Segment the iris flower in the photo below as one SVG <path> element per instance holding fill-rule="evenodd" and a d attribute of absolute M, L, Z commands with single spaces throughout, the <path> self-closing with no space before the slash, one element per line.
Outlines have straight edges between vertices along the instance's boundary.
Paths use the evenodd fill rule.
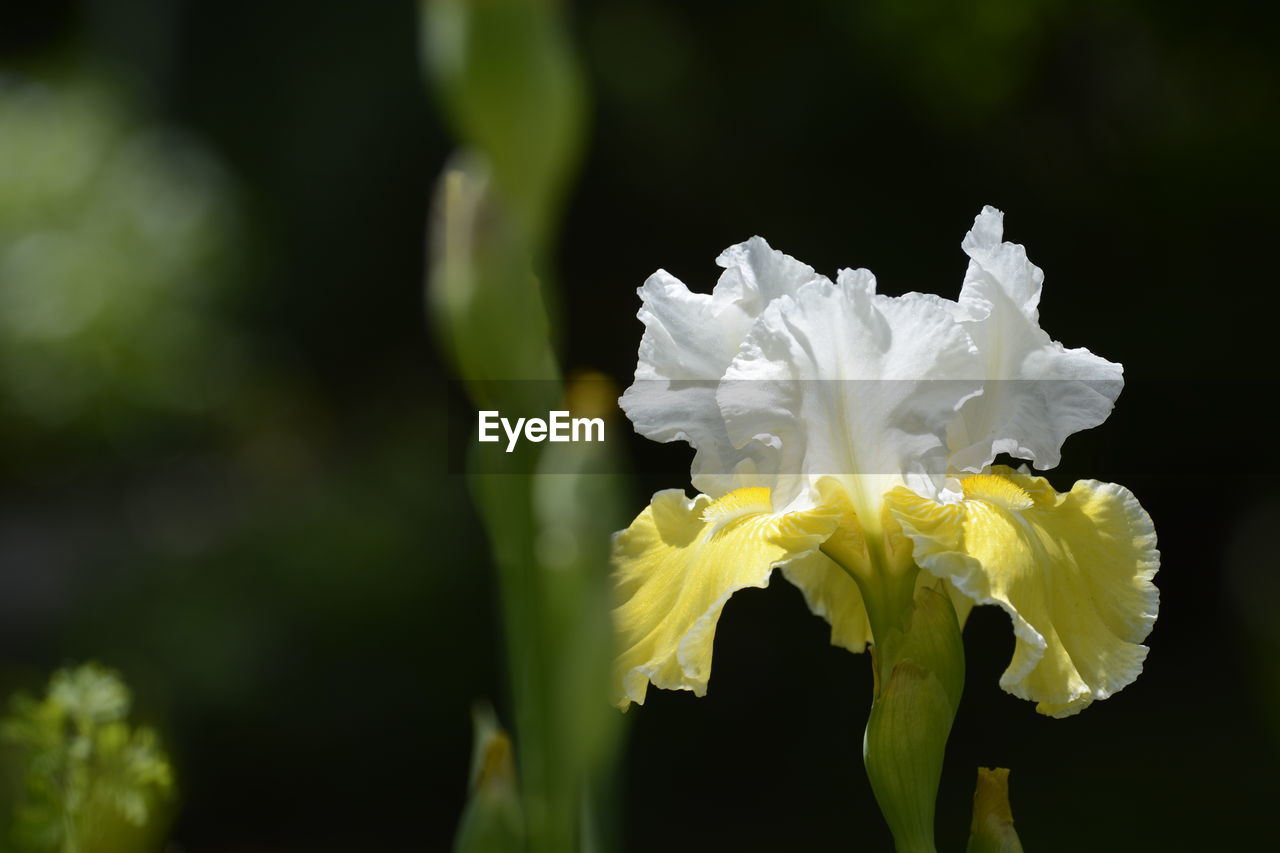
<path fill-rule="evenodd" d="M 993 464 L 1001 453 L 1045 470 L 1057 466 L 1066 437 L 1104 422 L 1123 386 L 1122 367 L 1082 349 L 1067 349 L 1041 329 L 1037 315 L 1044 274 L 1017 244 L 1003 242 L 1003 213 L 986 206 L 961 244 L 970 261 L 957 301 L 929 294 L 880 295 L 868 270 L 841 270 L 834 282 L 757 237 L 726 250 L 716 261 L 724 271 L 710 294 L 695 293 L 663 270 L 641 286 L 643 334 L 634 381 L 620 401 L 638 431 L 652 440 L 692 444 L 692 500 L 680 489 L 661 491 L 613 544 L 618 650 L 613 697 L 620 708 L 644 701 L 648 686 L 706 694 L 717 620 L 734 591 L 767 585 L 775 568 L 800 589 L 811 611 L 830 622 L 832 643 L 858 653 L 883 641 L 922 586 L 948 594 L 961 625 L 973 605 L 994 604 L 1008 613 L 1017 640 L 1000 686 L 1055 718 L 1070 715 L 1130 684 L 1141 671 L 1159 602 L 1152 580 L 1160 561 L 1152 521 L 1131 492 L 1119 485 L 1084 479 L 1062 494 L 1030 469 Z"/>

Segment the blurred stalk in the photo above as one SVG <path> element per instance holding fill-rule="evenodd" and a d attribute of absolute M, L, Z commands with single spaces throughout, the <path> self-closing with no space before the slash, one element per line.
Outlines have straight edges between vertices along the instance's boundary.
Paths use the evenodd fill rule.
<path fill-rule="evenodd" d="M 600 394 L 598 379 L 564 383 L 556 363 L 552 317 L 557 301 L 549 266 L 564 195 L 581 150 L 584 89 L 558 3 L 551 0 L 421 0 L 423 63 L 452 127 L 464 145 L 440 179 L 432 224 L 428 303 L 437 331 L 477 407 L 519 417 L 543 416 L 552 409 L 568 409 L 576 416 L 602 417 L 617 408 L 611 393 Z M 608 702 L 609 665 L 612 657 L 607 580 L 609 535 L 621 526 L 618 479 L 610 445 L 603 443 L 526 445 L 516 453 L 501 454 L 499 471 L 470 475 L 471 488 L 492 545 L 497 566 L 514 716 L 515 792 L 501 809 L 487 811 L 476 801 L 488 788 L 475 784 L 457 849 L 474 850 L 470 838 L 494 838 L 492 850 L 527 849 L 535 853 L 609 849 L 611 843 L 608 791 L 620 725 Z M 520 833 L 480 825 L 488 814 L 507 824 L 517 813 L 524 824 Z M 478 749 L 504 743 L 478 725 Z"/>
<path fill-rule="evenodd" d="M 421 0 L 423 60 L 437 96 L 457 136 L 485 155 L 493 172 L 493 180 L 516 231 L 526 239 L 536 268 L 540 268 L 545 250 L 553 243 L 563 198 L 578 163 L 582 147 L 585 100 L 582 74 L 570 42 L 560 0 Z"/>

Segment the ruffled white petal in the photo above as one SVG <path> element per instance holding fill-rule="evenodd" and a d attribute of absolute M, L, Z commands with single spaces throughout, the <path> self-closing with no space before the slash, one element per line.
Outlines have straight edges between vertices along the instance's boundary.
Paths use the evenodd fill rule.
<path fill-rule="evenodd" d="M 942 299 L 915 293 L 893 298 L 875 294 L 875 279 L 867 270 L 845 271 L 835 284 L 825 280 L 804 285 L 792 296 L 780 297 L 766 308 L 727 370 L 717 396 L 731 442 L 738 448 L 754 441 L 778 449 L 781 470 L 802 475 L 799 481 L 778 481 L 775 502 L 805 498 L 799 488 L 829 474 L 843 483 L 860 517 L 877 519 L 880 495 L 903 482 L 924 493 L 935 494 L 946 468 L 946 428 L 963 402 L 981 389 L 980 367 L 968 334 Z"/>
<path fill-rule="evenodd" d="M 958 471 L 980 471 L 1002 452 L 1031 461 L 1042 470 L 1058 465 L 1062 444 L 1069 435 L 1104 422 L 1123 386 L 1122 368 L 1083 349 L 1066 349 L 1039 327 L 1038 308 L 1044 276 L 1041 270 L 1029 261 L 1023 246 L 1003 241 L 1003 213 L 986 206 L 961 244 L 971 259 L 959 299 L 959 313 L 982 358 L 986 382 L 982 396 L 969 400 L 947 433 L 952 467 Z"/>
<path fill-rule="evenodd" d="M 737 487 L 756 484 L 751 475 L 757 468 L 770 472 L 777 471 L 776 450 L 754 442 L 735 447 L 729 440 L 715 398 L 716 386 L 757 318 L 771 301 L 796 292 L 805 284 L 823 279 L 810 267 L 770 247 L 762 238 L 755 238 L 726 250 L 716 261 L 725 270 L 710 294 L 691 293 L 684 284 L 663 270 L 652 275 L 638 291 L 643 303 L 638 316 L 645 326 L 634 383 L 625 391 L 620 404 L 640 433 L 659 442 L 683 440 L 695 447 L 694 483 L 700 490 L 718 496 Z"/>

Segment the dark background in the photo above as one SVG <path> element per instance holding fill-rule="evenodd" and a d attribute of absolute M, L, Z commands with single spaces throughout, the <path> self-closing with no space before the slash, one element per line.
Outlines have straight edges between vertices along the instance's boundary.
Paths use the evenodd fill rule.
<path fill-rule="evenodd" d="M 567 367 L 594 367 L 627 382 L 640 336 L 634 289 L 658 266 L 707 291 L 719 250 L 755 234 L 832 276 L 839 266 L 869 266 L 887 293 L 922 290 L 955 297 L 966 264 L 958 243 L 983 203 L 1006 210 L 1006 230 L 1047 273 L 1042 322 L 1053 337 L 1124 363 L 1129 383 L 1111 423 L 1068 442 L 1056 486 L 1088 476 L 1129 485 L 1153 515 L 1162 544 L 1161 607 L 1144 676 L 1120 694 L 1067 721 L 1047 720 L 996 686 L 1014 644 L 1005 615 L 982 608 L 966 628 L 970 672 L 939 802 L 940 844 L 960 849 L 977 764 L 1013 767 L 1013 810 L 1029 851 L 1246 849 L 1274 845 L 1280 715 L 1275 419 L 1277 75 L 1274 14 L 1266 4 L 1135 2 L 638 2 L 571 4 L 594 103 L 588 149 L 560 239 Z M 56 88 L 74 77 L 109 85 L 136 119 L 182 129 L 222 164 L 235 214 L 210 310 L 230 332 L 209 338 L 207 360 L 239 359 L 233 390 L 196 413 L 113 397 L 56 424 L 0 407 L 0 687 L 36 689 L 59 664 L 93 657 L 122 671 L 138 693 L 138 716 L 161 727 L 177 763 L 184 803 L 172 837 L 185 851 L 445 850 L 464 798 L 473 699 L 504 700 L 491 567 L 477 521 L 444 453 L 445 366 L 422 317 L 423 234 L 432 184 L 453 145 L 422 84 L 415 3 L 60 1 L 0 6 L 0 70 Z M 626 849 L 889 849 L 859 761 L 871 680 L 866 660 L 827 646 L 827 629 L 786 582 L 736 595 L 719 625 L 714 679 L 706 699 L 655 691 L 632 718 L 623 796 Z M 679 468 L 679 449 L 637 446 L 642 470 Z M 686 485 L 668 475 L 636 477 L 635 511 L 654 489 Z"/>

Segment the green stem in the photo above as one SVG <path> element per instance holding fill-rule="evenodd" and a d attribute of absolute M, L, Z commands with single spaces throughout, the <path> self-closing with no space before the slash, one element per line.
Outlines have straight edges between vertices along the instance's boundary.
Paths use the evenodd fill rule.
<path fill-rule="evenodd" d="M 915 591 L 920 569 L 907 556 L 906 543 L 894 543 L 878 532 L 866 534 L 859 553 L 842 552 L 839 546 L 823 550 L 856 581 L 866 608 L 873 638 L 873 668 L 876 686 L 864 741 L 864 761 L 873 792 L 892 833 L 898 853 L 936 853 L 933 830 L 935 804 L 946 743 L 962 691 L 964 676 L 963 646 L 955 611 L 946 592 L 927 587 Z"/>

